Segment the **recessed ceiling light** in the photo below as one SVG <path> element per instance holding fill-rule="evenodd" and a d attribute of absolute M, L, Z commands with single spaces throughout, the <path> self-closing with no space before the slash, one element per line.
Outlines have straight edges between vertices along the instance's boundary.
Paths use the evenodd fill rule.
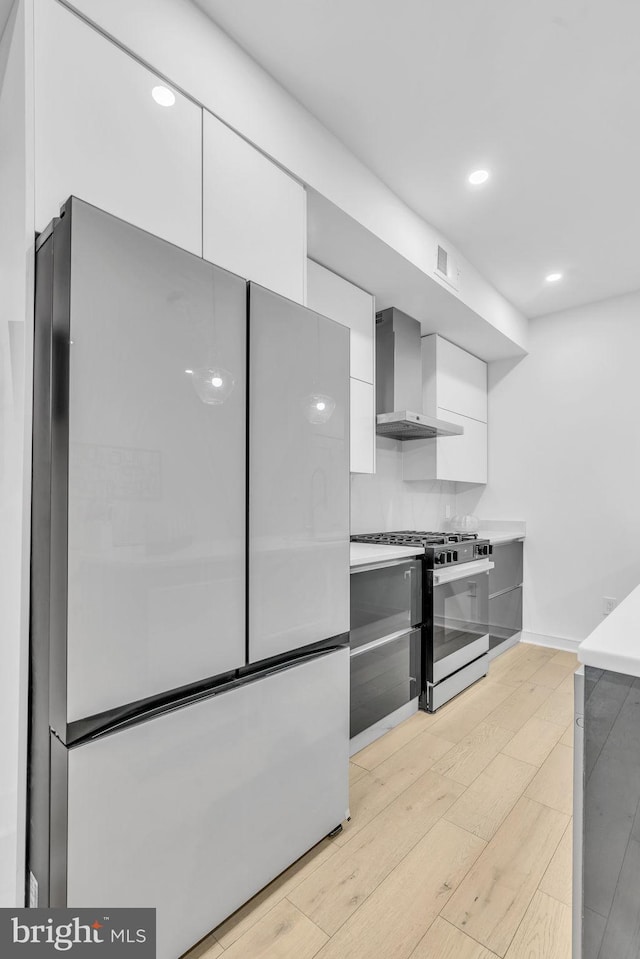
<path fill-rule="evenodd" d="M 152 96 L 156 103 L 162 106 L 167 107 L 174 105 L 176 97 L 174 93 L 168 88 L 165 86 L 159 85 L 152 88 Z"/>
<path fill-rule="evenodd" d="M 488 180 L 489 176 L 489 171 L 480 169 L 473 172 L 468 176 L 468 182 L 474 185 L 480 185 L 484 183 Z"/>
<path fill-rule="evenodd" d="M 547 283 L 553 283 L 557 282 L 562 279 L 563 274 L 559 272 L 552 272 L 545 277 Z"/>

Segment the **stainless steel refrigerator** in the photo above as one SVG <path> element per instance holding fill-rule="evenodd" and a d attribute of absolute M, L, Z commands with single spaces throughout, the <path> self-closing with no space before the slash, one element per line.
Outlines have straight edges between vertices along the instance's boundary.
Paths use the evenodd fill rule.
<path fill-rule="evenodd" d="M 36 244 L 28 882 L 31 905 L 156 906 L 159 959 L 174 959 L 341 822 L 348 815 L 349 563 L 349 330 L 72 197 Z"/>

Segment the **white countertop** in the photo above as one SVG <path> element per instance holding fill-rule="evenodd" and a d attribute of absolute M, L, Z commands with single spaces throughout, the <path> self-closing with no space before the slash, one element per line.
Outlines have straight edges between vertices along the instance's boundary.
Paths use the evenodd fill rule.
<path fill-rule="evenodd" d="M 638 586 L 608 615 L 578 647 L 578 659 L 583 664 L 605 670 L 609 670 L 634 676 L 640 678 L 640 586 Z"/>
<path fill-rule="evenodd" d="M 361 543 L 350 543 L 350 562 L 351 568 L 370 564 L 386 562 L 396 559 L 406 559 L 420 555 L 425 551 L 418 548 L 389 545 Z"/>
<path fill-rule="evenodd" d="M 480 529 L 477 535 L 481 538 L 488 539 L 493 545 L 498 545 L 511 542 L 524 540 L 525 536 L 523 532 L 503 530 Z"/>

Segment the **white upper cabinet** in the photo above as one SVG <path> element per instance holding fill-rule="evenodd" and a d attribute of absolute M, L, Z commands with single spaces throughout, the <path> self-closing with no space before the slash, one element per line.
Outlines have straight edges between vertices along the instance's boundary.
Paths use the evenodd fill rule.
<path fill-rule="evenodd" d="M 375 473 L 376 431 L 375 397 L 373 384 L 367 383 L 352 377 L 350 383 L 350 471 L 360 473 Z"/>
<path fill-rule="evenodd" d="M 71 194 L 200 256 L 202 251 L 202 109 L 175 90 L 173 106 L 162 106 L 151 97 L 154 86 L 165 86 L 163 81 L 56 1 L 40 0 L 35 5 L 35 227 L 40 232 L 58 212 L 61 205 Z"/>
<path fill-rule="evenodd" d="M 203 258 L 302 304 L 305 300 L 306 252 L 306 193 L 301 185 L 210 113 L 203 111 Z"/>
<path fill-rule="evenodd" d="M 422 337 L 423 411 L 427 414 L 463 426 L 463 435 L 404 442 L 403 447 L 403 480 L 422 480 L 431 479 L 478 484 L 487 483 L 487 447 L 488 437 L 487 414 L 487 364 L 436 334 Z"/>
<path fill-rule="evenodd" d="M 350 472 L 375 473 L 376 433 L 376 402 L 374 384 L 375 354 L 375 301 L 373 296 L 312 260 L 307 260 L 307 307 L 333 319 L 350 329 L 351 412 L 350 417 Z"/>
<path fill-rule="evenodd" d="M 307 305 L 312 309 L 336 320 L 351 329 L 350 342 L 351 355 L 350 368 L 351 376 L 368 383 L 374 383 L 374 353 L 375 313 L 373 296 L 334 273 L 311 260 L 307 260 Z"/>
<path fill-rule="evenodd" d="M 487 423 L 487 364 L 471 354 L 436 334 L 422 337 L 423 391 L 423 401 L 424 411 L 428 413 L 438 408 L 472 418 Z"/>

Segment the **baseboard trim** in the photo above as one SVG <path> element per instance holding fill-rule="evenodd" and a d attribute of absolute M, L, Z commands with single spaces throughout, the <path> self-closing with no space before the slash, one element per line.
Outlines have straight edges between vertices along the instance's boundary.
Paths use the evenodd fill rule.
<path fill-rule="evenodd" d="M 533 632 L 523 631 L 521 635 L 521 642 L 529 644 L 552 648 L 572 652 L 577 652 L 581 640 L 577 639 L 571 639 L 534 633 Z"/>

